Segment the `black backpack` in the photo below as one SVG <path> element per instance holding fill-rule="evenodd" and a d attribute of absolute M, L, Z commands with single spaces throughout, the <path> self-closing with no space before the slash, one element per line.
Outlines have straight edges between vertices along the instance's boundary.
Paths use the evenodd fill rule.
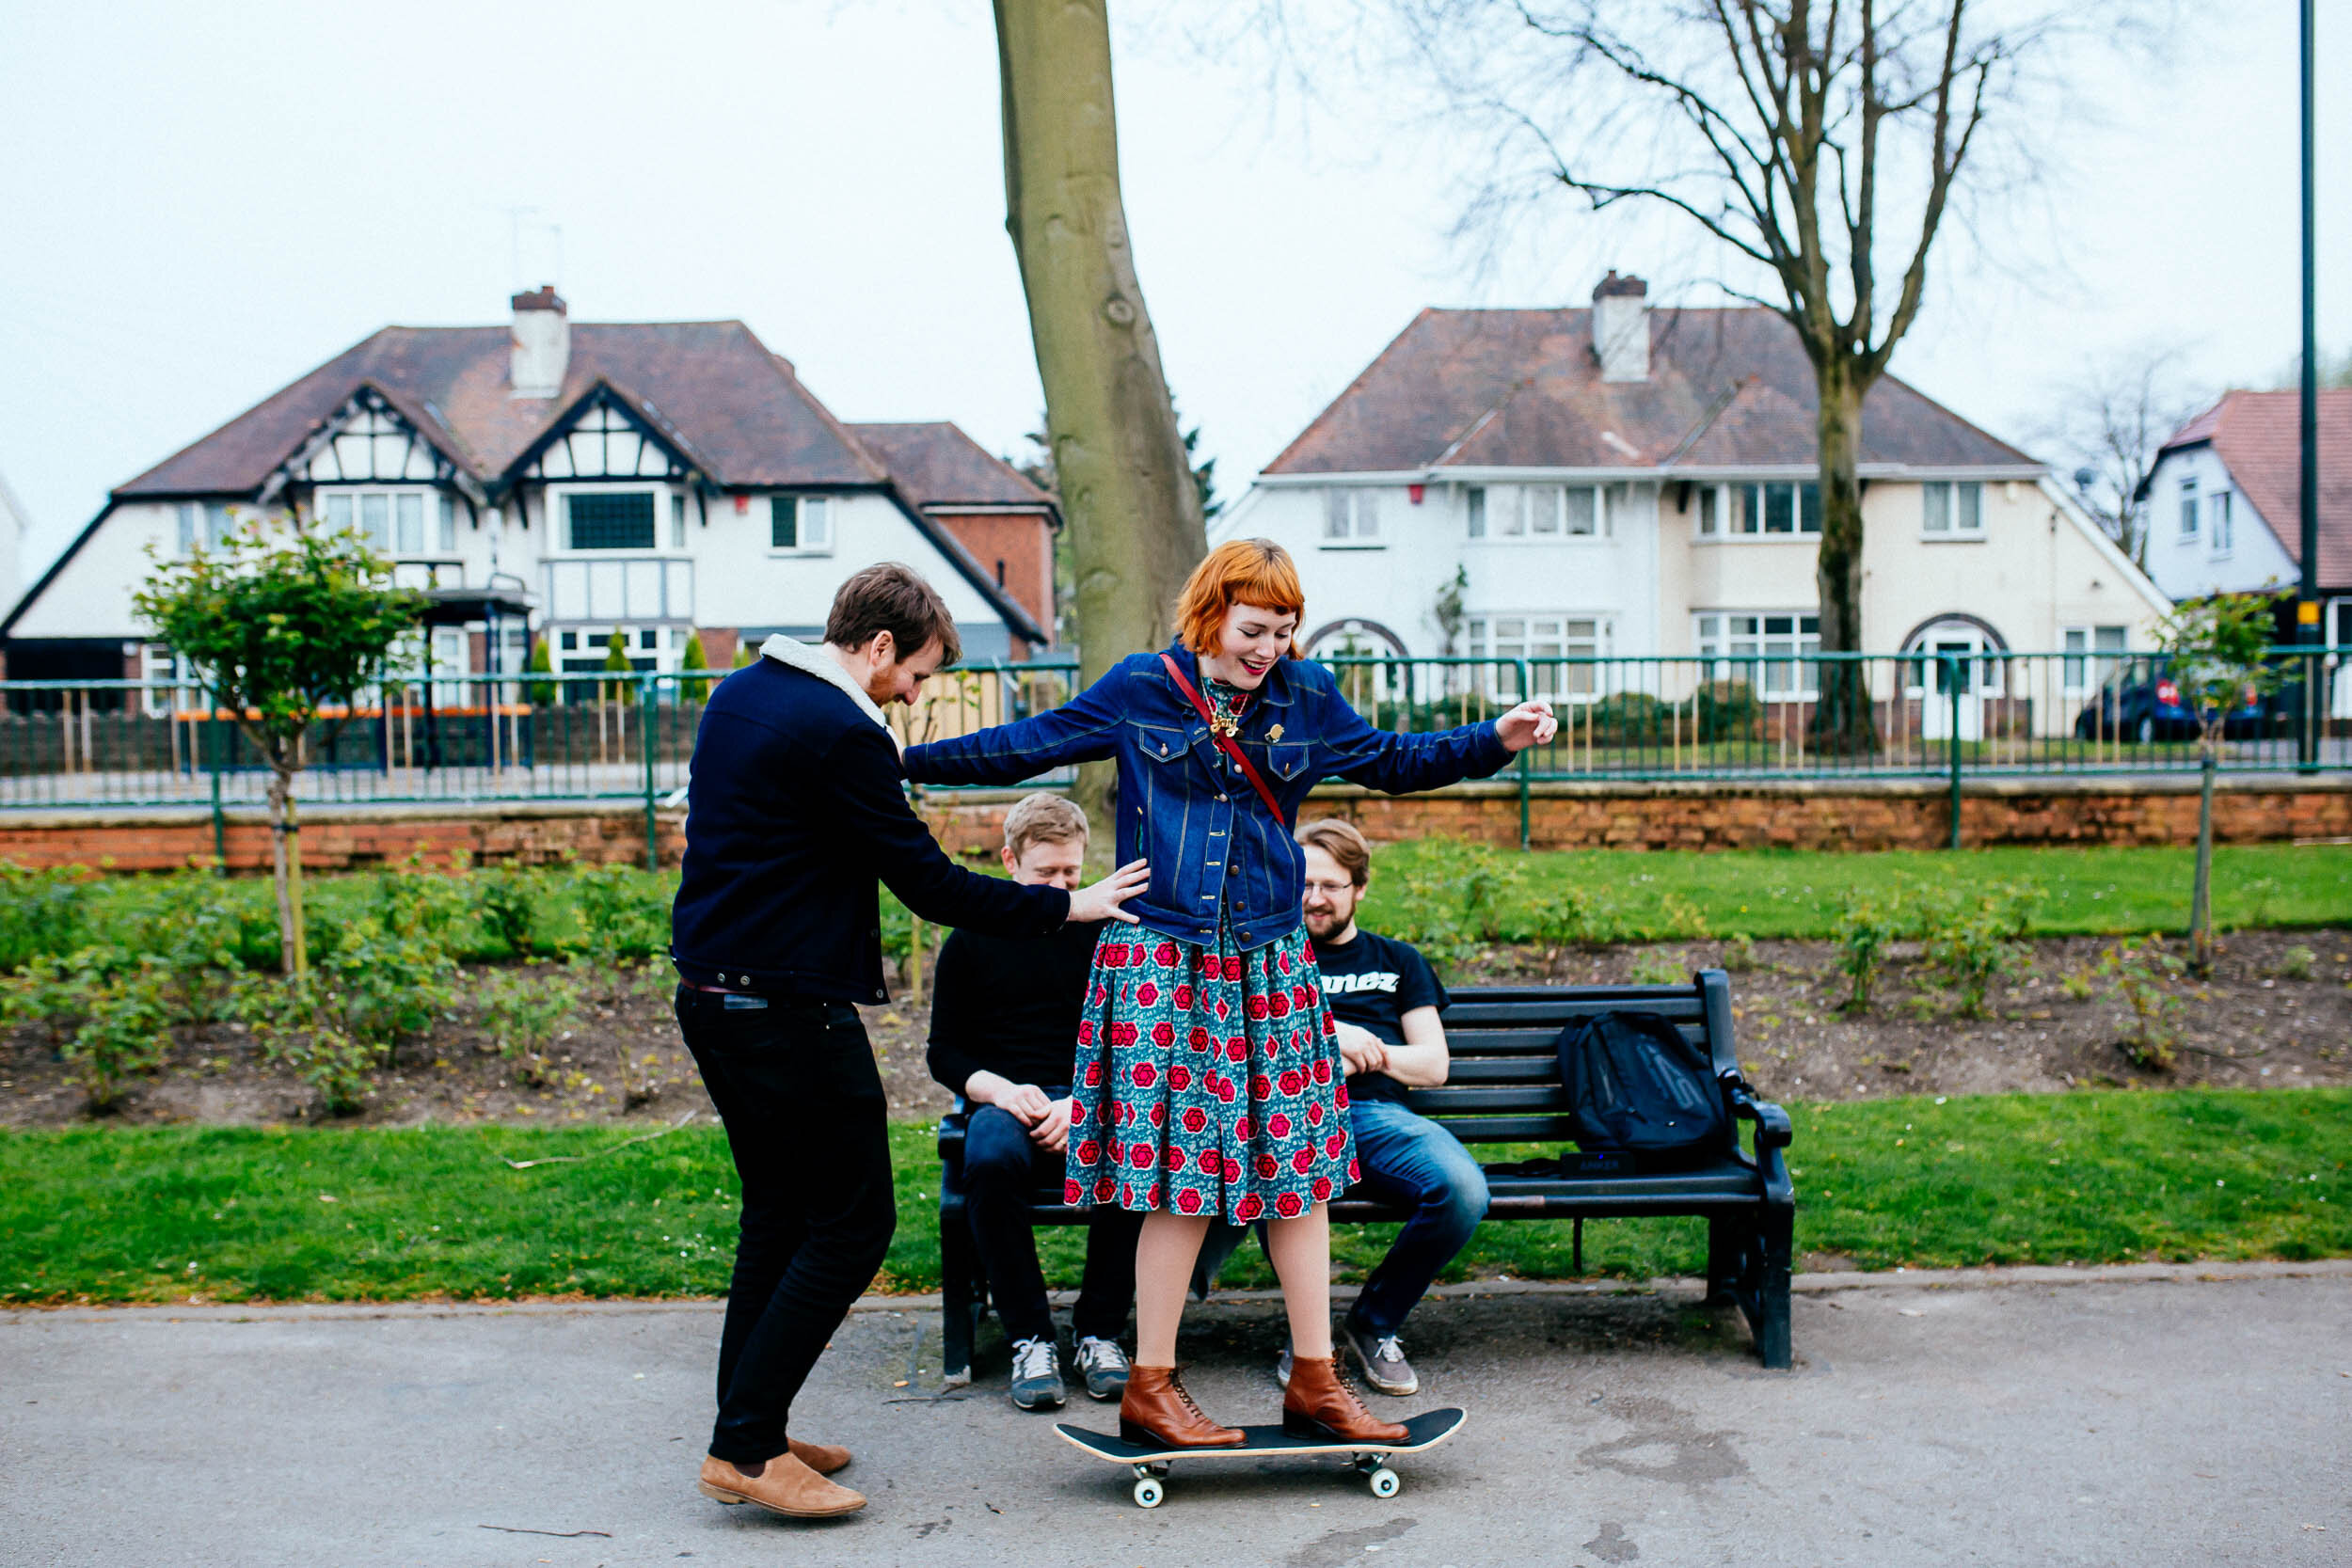
<path fill-rule="evenodd" d="M 1570 1104 L 1571 1136 L 1582 1151 L 1623 1150 L 1645 1156 L 1692 1156 L 1722 1148 L 1727 1141 L 1728 1127 L 1722 1092 L 1709 1069 L 1671 1022 L 1658 1013 L 1610 1010 L 1573 1021 L 1562 1030 L 1555 1043 L 1562 1079 Z"/>

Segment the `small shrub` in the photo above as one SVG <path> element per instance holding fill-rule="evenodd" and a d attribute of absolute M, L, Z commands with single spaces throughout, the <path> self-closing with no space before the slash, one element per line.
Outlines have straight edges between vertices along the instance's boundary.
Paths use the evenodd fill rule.
<path fill-rule="evenodd" d="M 576 906 L 577 933 L 564 944 L 567 951 L 598 962 L 642 961 L 667 951 L 671 897 L 663 879 L 626 865 L 611 864 L 580 869 L 570 877 Z"/>
<path fill-rule="evenodd" d="M 580 992 L 573 980 L 561 973 L 523 974 L 500 976 L 483 990 L 477 1021 L 500 1054 L 513 1063 L 518 1079 L 534 1086 L 545 1082 L 548 1066 L 546 1053 L 560 1030 L 577 1009 Z"/>
<path fill-rule="evenodd" d="M 384 929 L 399 937 L 419 939 L 442 949 L 454 949 L 460 927 L 473 916 L 478 901 L 472 891 L 469 858 L 461 850 L 452 857 L 452 874 L 445 875 L 431 868 L 422 849 L 376 882 L 375 911 Z"/>
<path fill-rule="evenodd" d="M 2096 983 L 2092 972 L 2077 970 L 2067 974 L 2060 981 L 2061 990 L 2070 1000 L 2087 1003 L 2096 992 Z"/>
<path fill-rule="evenodd" d="M 167 969 L 152 962 L 107 975 L 87 992 L 86 1017 L 62 1052 L 76 1083 L 83 1087 L 93 1109 L 107 1110 L 118 1104 L 131 1078 L 153 1073 L 162 1067 L 171 1051 L 173 1010 L 168 995 L 174 979 Z"/>
<path fill-rule="evenodd" d="M 2123 1054 L 2136 1065 L 2151 1071 L 2168 1071 L 2176 1064 L 2179 1037 L 2177 1020 L 2185 1004 L 2178 992 L 2178 983 L 2187 965 L 2166 949 L 2160 938 L 2153 934 L 2110 944 L 2102 958 L 2099 974 L 2110 982 L 2110 994 L 2126 1003 L 2133 1014 L 2132 1034 L 2122 1045 Z"/>
<path fill-rule="evenodd" d="M 1548 965 L 1556 965 L 1568 947 L 1594 941 L 1597 932 L 1596 901 L 1589 890 L 1580 885 L 1566 885 L 1537 901 L 1528 919 L 1528 934 L 1546 950 Z"/>
<path fill-rule="evenodd" d="M 519 867 L 501 867 L 473 873 L 467 884 L 472 902 L 472 915 L 478 926 L 516 958 L 531 956 L 537 949 L 539 911 L 551 893 L 545 877 Z"/>
<path fill-rule="evenodd" d="M 2025 968 L 2025 952 L 2014 937 L 2023 921 L 2016 897 L 1998 891 L 1979 895 L 1941 894 L 1923 902 L 1923 955 L 1931 967 L 1949 985 L 1963 1016 L 1983 1017 L 1992 986 Z"/>
<path fill-rule="evenodd" d="M 315 965 L 321 981 L 320 997 L 331 1009 L 330 1026 L 359 1041 L 388 1050 L 401 1039 L 428 1032 L 436 1019 L 453 1006 L 457 996 L 457 965 L 449 951 L 426 933 L 389 930 L 374 914 L 361 916 L 339 935 L 335 948 L 321 955 Z"/>
<path fill-rule="evenodd" d="M 1520 889 L 1525 878 L 1524 863 L 1518 857 L 1502 855 L 1490 844 L 1465 844 L 1461 865 L 1456 866 L 1454 879 L 1465 925 L 1484 942 L 1490 943 L 1502 941 L 1503 925 L 1515 894 Z"/>
<path fill-rule="evenodd" d="M 2279 977 L 2301 981 L 2312 979 L 2315 954 L 2310 947 L 2298 944 L 2290 947 L 2281 955 L 2275 973 Z"/>
<path fill-rule="evenodd" d="M 1645 953 L 1636 959 L 1630 970 L 1631 984 L 1652 986 L 1685 984 L 1690 979 L 1687 971 L 1674 958 L 1664 954 Z"/>
<path fill-rule="evenodd" d="M 1873 990 L 1887 944 L 1902 934 L 1902 925 L 1898 909 L 1889 901 L 1851 891 L 1845 895 L 1835 933 L 1840 951 L 1838 968 L 1851 981 L 1849 995 L 1841 1006 L 1846 1011 L 1867 1012 L 1872 1003 Z"/>
<path fill-rule="evenodd" d="M 1735 932 L 1724 942 L 1719 958 L 1719 965 L 1728 973 L 1740 974 L 1752 972 L 1757 967 L 1754 940 L 1747 934 Z"/>
<path fill-rule="evenodd" d="M 0 860 L 0 972 L 11 974 L 39 958 L 67 956 L 84 944 L 90 923 L 90 903 L 95 883 L 86 867 L 74 866 L 36 870 Z"/>

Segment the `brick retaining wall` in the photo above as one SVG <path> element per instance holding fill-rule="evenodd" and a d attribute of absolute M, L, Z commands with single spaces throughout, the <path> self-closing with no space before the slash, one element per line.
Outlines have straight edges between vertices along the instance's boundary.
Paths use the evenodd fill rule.
<path fill-rule="evenodd" d="M 1690 848 L 1780 847 L 1832 850 L 1941 847 L 1948 841 L 1948 786 L 1930 780 L 1762 784 L 1535 784 L 1530 803 L 1531 836 L 1536 847 Z M 313 807 L 303 816 L 304 865 L 326 872 L 397 863 L 421 849 L 437 862 L 460 847 L 487 863 L 643 863 L 645 827 L 642 808 L 610 802 Z M 2194 841 L 2199 799 L 2194 778 L 2119 784 L 2096 781 L 1991 780 L 1963 785 L 1963 844 L 2185 845 Z M 119 870 L 167 870 L 214 853 L 210 814 L 179 810 L 0 813 L 0 859 L 29 866 L 110 864 Z M 1426 795 L 1393 799 L 1338 784 L 1318 789 L 1305 815 L 1348 817 L 1376 842 L 1448 836 L 1513 846 L 1518 838 L 1518 797 L 1512 785 L 1479 784 Z M 2352 838 L 2352 779 L 2225 779 L 2217 790 L 2217 838 L 2231 843 Z M 933 801 L 928 811 L 944 844 L 957 853 L 988 855 L 1001 843 L 1002 818 L 1018 793 L 993 792 Z M 234 870 L 260 871 L 269 864 L 269 830 L 257 812 L 232 812 L 225 834 L 228 862 Z M 662 863 L 675 865 L 683 847 L 683 812 L 657 814 Z"/>

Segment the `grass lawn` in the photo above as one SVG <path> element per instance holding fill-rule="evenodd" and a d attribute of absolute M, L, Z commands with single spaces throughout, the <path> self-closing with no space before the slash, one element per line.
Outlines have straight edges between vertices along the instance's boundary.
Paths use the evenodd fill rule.
<path fill-rule="evenodd" d="M 1847 892 L 1889 895 L 1908 884 L 1978 889 L 2022 882 L 2040 892 L 2029 929 L 2051 936 L 2186 930 L 2193 873 L 2193 849 L 2166 847 L 1994 847 L 1956 851 L 1893 851 L 1848 854 L 1772 850 L 1636 852 L 1596 850 L 1495 854 L 1488 862 L 1506 879 L 1495 895 L 1502 940 L 1535 940 L 1528 913 L 1564 888 L 1580 888 L 1594 900 L 1599 940 L 1674 940 L 1743 933 L 1754 938 L 1829 938 Z M 2352 846 L 2259 845 L 2217 847 L 2214 905 L 2218 927 L 2328 925 L 2352 920 Z M 1368 918 L 1379 930 L 1415 922 L 1423 902 L 1458 899 L 1472 852 L 1440 840 L 1378 847 Z"/>
<path fill-rule="evenodd" d="M 515 1170 L 503 1162 L 607 1149 L 626 1135 L 611 1130 L 423 1127 L 407 1130 L 96 1128 L 0 1135 L 0 1302 L 417 1298 L 426 1296 L 716 1294 L 724 1289 L 734 1233 L 733 1178 L 718 1131 L 697 1126 L 589 1162 Z M 2169 1259 L 2307 1258 L 2352 1254 L 2352 1090 L 2092 1092 L 1795 1105 L 1799 1251 L 1841 1253 L 1866 1267 Z M 900 1222 L 880 1288 L 919 1291 L 936 1286 L 936 1168 L 928 1124 L 893 1126 Z M 1632 1277 L 1695 1272 L 1703 1258 L 1703 1227 L 1693 1221 L 1590 1223 L 1587 1270 Z M 1454 1276 L 1558 1277 L 1569 1267 L 1565 1222 L 1485 1226 L 1454 1268 Z M 1379 1256 L 1393 1227 L 1346 1227 L 1335 1248 L 1341 1276 L 1354 1279 Z M 1080 1234 L 1047 1232 L 1048 1274 L 1074 1283 Z M 1271 1283 L 1258 1249 L 1245 1246 L 1224 1275 L 1230 1285 Z"/>

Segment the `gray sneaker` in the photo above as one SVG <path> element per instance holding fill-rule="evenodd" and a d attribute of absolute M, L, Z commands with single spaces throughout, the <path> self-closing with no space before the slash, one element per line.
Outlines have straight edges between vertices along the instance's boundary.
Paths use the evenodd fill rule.
<path fill-rule="evenodd" d="M 1056 1343 L 1050 1337 L 1018 1340 L 1013 1343 L 1009 1390 L 1011 1402 L 1021 1409 L 1059 1408 L 1065 1402 L 1066 1392 L 1059 1369 Z"/>
<path fill-rule="evenodd" d="M 1396 1335 L 1375 1336 L 1350 1325 L 1343 1325 L 1343 1339 L 1359 1364 L 1365 1383 L 1381 1393 L 1399 1396 L 1415 1394 L 1419 1389 L 1419 1379 L 1404 1354 Z"/>
<path fill-rule="evenodd" d="M 1088 1337 L 1078 1340 L 1075 1351 L 1076 1365 L 1083 1375 L 1087 1393 L 1099 1402 L 1122 1398 L 1129 1379 L 1130 1366 L 1125 1353 L 1114 1339 Z"/>

